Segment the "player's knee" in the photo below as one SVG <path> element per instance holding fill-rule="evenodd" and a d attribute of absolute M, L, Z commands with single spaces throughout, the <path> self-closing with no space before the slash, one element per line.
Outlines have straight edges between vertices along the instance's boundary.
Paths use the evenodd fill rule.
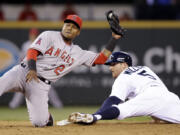
<path fill-rule="evenodd" d="M 53 118 L 51 114 L 50 113 L 47 117 L 41 116 L 37 116 L 32 118 L 32 124 L 36 127 L 40 127 L 49 126 L 53 126 Z"/>
<path fill-rule="evenodd" d="M 39 115 L 35 115 L 37 116 L 32 117 L 31 121 L 34 126 L 37 127 L 42 127 L 46 126 L 49 120 L 49 116 Z"/>

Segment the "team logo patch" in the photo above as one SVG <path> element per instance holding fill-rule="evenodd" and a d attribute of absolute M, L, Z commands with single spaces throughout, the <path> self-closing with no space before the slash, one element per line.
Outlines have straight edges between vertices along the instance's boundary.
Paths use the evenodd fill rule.
<path fill-rule="evenodd" d="M 112 55 L 111 54 L 110 59 L 113 60 L 114 56 Z"/>
<path fill-rule="evenodd" d="M 41 38 L 39 39 L 38 40 L 35 44 L 36 44 L 40 45 L 41 43 L 42 38 L 41 40 Z"/>
<path fill-rule="evenodd" d="M 124 62 L 124 58 L 117 58 L 117 61 L 122 62 Z"/>
<path fill-rule="evenodd" d="M 74 15 L 72 19 L 75 21 L 76 21 L 77 17 L 76 19 L 76 15 L 75 17 Z"/>
<path fill-rule="evenodd" d="M 19 55 L 20 51 L 19 50 L 14 43 L 11 42 L 7 40 L 1 39 L 0 40 L 0 76 L 1 76 L 7 71 L 19 62 Z"/>

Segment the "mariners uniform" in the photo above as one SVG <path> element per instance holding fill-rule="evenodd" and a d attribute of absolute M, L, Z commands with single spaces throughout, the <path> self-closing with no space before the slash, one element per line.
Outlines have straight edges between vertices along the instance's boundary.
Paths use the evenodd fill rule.
<path fill-rule="evenodd" d="M 110 96 L 106 99 L 97 112 L 93 114 L 85 114 L 77 112 L 73 113 L 69 116 L 69 121 L 77 123 L 86 123 L 91 124 L 98 120 L 117 119 L 121 120 L 129 117 L 142 116 L 151 116 L 154 118 L 173 123 L 180 123 L 180 101 L 179 97 L 175 94 L 169 91 L 165 85 L 155 73 L 149 68 L 145 66 L 132 66 L 132 60 L 129 54 L 122 52 L 113 52 L 110 59 L 104 65 L 110 65 L 109 69 L 112 71 L 112 75 L 115 79 Z"/>
<path fill-rule="evenodd" d="M 115 81 L 112 87 L 112 91 L 110 96 L 115 96 L 122 100 L 122 101 L 129 100 L 121 104 L 117 105 L 120 111 L 120 116 L 119 114 L 118 119 L 122 119 L 135 116 L 153 116 L 158 118 L 162 120 L 168 121 L 174 123 L 180 123 L 180 101 L 177 95 L 169 91 L 162 81 L 159 78 L 152 70 L 145 66 L 141 66 L 137 67 L 130 67 L 121 73 Z"/>

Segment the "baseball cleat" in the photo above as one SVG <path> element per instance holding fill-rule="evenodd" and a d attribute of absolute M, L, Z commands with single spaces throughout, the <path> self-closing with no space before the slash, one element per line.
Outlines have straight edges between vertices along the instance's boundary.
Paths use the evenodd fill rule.
<path fill-rule="evenodd" d="M 92 124 L 94 122 L 94 118 L 92 114 L 85 114 L 77 112 L 75 112 L 71 114 L 68 119 L 69 121 L 75 123 L 88 124 Z"/>
<path fill-rule="evenodd" d="M 53 115 L 49 114 L 49 119 L 47 124 L 45 125 L 48 126 L 53 126 L 53 122 L 54 124 L 53 120 L 54 121 L 52 116 Z"/>

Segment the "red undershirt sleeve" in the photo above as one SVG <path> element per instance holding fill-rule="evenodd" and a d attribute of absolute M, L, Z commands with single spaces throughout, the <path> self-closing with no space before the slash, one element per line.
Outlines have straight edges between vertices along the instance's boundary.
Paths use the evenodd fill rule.
<path fill-rule="evenodd" d="M 27 52 L 27 60 L 28 60 L 32 59 L 36 61 L 37 60 L 37 56 L 41 53 L 37 50 L 33 49 L 29 49 Z"/>
<path fill-rule="evenodd" d="M 94 64 L 103 64 L 107 61 L 108 57 L 106 56 L 101 52 L 100 54 L 99 52 L 99 55 L 94 62 Z"/>

